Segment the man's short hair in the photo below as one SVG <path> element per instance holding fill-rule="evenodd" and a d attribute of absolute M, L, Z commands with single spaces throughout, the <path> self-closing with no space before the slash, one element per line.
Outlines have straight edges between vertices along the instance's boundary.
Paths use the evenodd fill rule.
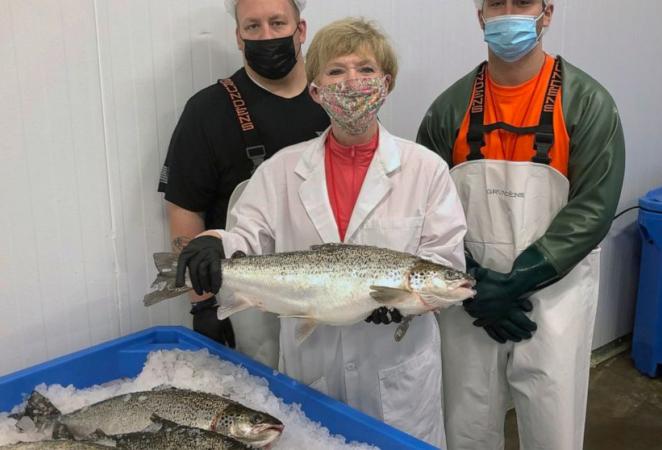
<path fill-rule="evenodd" d="M 473 0 L 477 9 L 482 10 L 484 4 L 486 0 Z M 543 5 L 546 6 L 554 1 L 552 0 L 543 0 Z"/>
<path fill-rule="evenodd" d="M 236 19 L 236 7 L 239 0 L 225 0 L 225 5 L 227 12 L 231 15 Z M 289 0 L 292 5 L 297 13 L 299 15 L 306 5 L 307 0 Z"/>

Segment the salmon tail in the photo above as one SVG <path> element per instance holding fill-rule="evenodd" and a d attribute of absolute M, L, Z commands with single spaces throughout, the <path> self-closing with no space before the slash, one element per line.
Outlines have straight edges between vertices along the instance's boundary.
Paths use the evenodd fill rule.
<path fill-rule="evenodd" d="M 28 399 L 24 412 L 15 416 L 17 420 L 17 428 L 25 432 L 38 430 L 42 430 L 46 427 L 54 424 L 61 413 L 46 397 L 34 390 Z"/>
<path fill-rule="evenodd" d="M 175 287 L 175 282 L 177 267 L 178 254 L 174 253 L 160 252 L 153 255 L 155 264 L 158 271 L 157 277 L 150 287 L 154 290 L 144 296 L 143 300 L 144 306 L 150 306 L 164 300 L 178 296 L 192 289 L 190 286 Z"/>
<path fill-rule="evenodd" d="M 48 398 L 36 391 L 33 391 L 28 400 L 24 414 L 24 416 L 30 417 L 32 419 L 39 417 L 52 417 L 61 415 L 61 413 L 51 402 Z"/>

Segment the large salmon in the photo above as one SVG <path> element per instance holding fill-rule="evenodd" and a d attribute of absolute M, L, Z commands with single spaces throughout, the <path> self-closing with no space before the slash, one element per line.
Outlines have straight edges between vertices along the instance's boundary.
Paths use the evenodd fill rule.
<path fill-rule="evenodd" d="M 325 244 L 312 247 L 309 251 L 298 251 L 269 255 L 236 257 L 222 261 L 222 287 L 219 295 L 221 305 L 218 310 L 220 320 L 252 307 L 277 314 L 281 317 L 300 319 L 296 331 L 296 338 L 299 343 L 308 337 L 319 323 L 339 326 L 352 324 L 364 320 L 374 309 L 384 306 L 398 309 L 403 315 L 411 317 L 450 306 L 473 296 L 475 281 L 470 275 L 407 253 L 369 246 L 337 244 Z M 155 290 L 144 297 L 144 304 L 148 306 L 190 290 L 190 283 L 183 287 L 175 287 L 175 276 L 177 268 L 177 255 L 172 253 L 156 253 L 154 257 L 159 274 L 152 286 Z M 406 328 L 399 335 L 396 340 L 402 337 Z"/>

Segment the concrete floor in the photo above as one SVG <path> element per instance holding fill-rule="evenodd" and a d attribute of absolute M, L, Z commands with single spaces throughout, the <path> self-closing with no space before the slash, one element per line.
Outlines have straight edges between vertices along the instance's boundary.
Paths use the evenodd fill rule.
<path fill-rule="evenodd" d="M 652 379 L 640 374 L 634 367 L 628 351 L 599 364 L 591 370 L 584 450 L 662 450 L 662 377 Z M 513 410 L 508 413 L 506 424 L 506 450 L 519 450 L 517 435 L 516 417 Z"/>

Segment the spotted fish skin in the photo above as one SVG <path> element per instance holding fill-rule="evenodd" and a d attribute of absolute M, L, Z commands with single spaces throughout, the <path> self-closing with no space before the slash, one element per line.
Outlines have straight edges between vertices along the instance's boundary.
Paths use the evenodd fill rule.
<path fill-rule="evenodd" d="M 151 419 L 154 414 L 166 420 L 182 425 L 216 432 L 254 446 L 266 445 L 278 438 L 283 430 L 283 425 L 279 420 L 266 413 L 254 410 L 234 401 L 210 393 L 174 388 L 161 388 L 150 391 L 136 392 L 110 398 L 67 414 L 55 416 L 51 414 L 49 419 L 64 427 L 76 438 L 84 438 L 94 434 L 98 430 L 107 435 L 125 434 L 143 431 L 153 423 Z M 28 401 L 26 410 L 57 411 L 43 395 L 34 392 Z"/>
<path fill-rule="evenodd" d="M 218 317 L 232 314 L 232 301 L 239 302 L 287 317 L 300 317 L 331 325 L 349 325 L 363 320 L 375 309 L 381 306 L 397 307 L 404 315 L 415 315 L 446 307 L 472 296 L 473 279 L 464 273 L 409 254 L 376 247 L 338 244 L 328 244 L 314 247 L 309 251 L 292 252 L 263 256 L 250 256 L 223 261 L 223 284 L 219 298 L 223 299 Z"/>
<path fill-rule="evenodd" d="M 59 418 L 59 422 L 65 425 L 76 436 L 87 436 L 98 429 L 107 434 L 117 434 L 142 431 L 152 423 L 150 417 L 155 414 L 172 421 L 194 427 L 209 429 L 217 416 L 222 414 L 225 409 L 234 402 L 212 394 L 194 391 L 175 389 L 163 389 L 165 390 L 145 391 L 132 393 L 110 398 L 65 415 Z"/>
<path fill-rule="evenodd" d="M 48 440 L 50 441 L 29 442 L 25 442 L 1 446 L 0 449 L 5 450 L 100 450 L 113 448 L 107 446 L 95 443 L 81 442 L 70 440 Z"/>
<path fill-rule="evenodd" d="M 108 436 L 98 436 L 98 430 L 96 437 L 100 443 L 107 442 L 118 449 L 129 450 L 151 450 L 155 449 L 166 450 L 194 450 L 198 449 L 213 450 L 246 450 L 252 448 L 238 441 L 211 431 L 191 427 L 183 426 L 156 416 L 152 416 L 154 428 L 150 426 L 147 431 Z"/>
<path fill-rule="evenodd" d="M 277 314 L 281 317 L 303 319 L 298 326 L 296 337 L 299 343 L 306 339 L 319 323 L 338 326 L 350 325 L 362 321 L 373 311 L 382 306 L 397 308 L 404 316 L 414 316 L 448 307 L 473 296 L 475 280 L 468 274 L 407 253 L 369 246 L 338 244 L 325 244 L 312 247 L 308 250 L 257 256 L 234 257 L 222 261 L 222 285 L 218 298 L 222 299 L 217 313 L 220 320 L 252 307 Z M 174 276 L 176 272 L 177 256 L 173 254 L 154 254 L 159 275 L 153 285 L 156 290 L 146 295 L 143 301 L 147 306 L 181 293 L 183 287 L 175 287 Z"/>
<path fill-rule="evenodd" d="M 243 444 L 238 441 L 230 440 L 212 432 L 193 428 L 184 427 L 180 427 L 180 430 L 163 433 L 133 433 L 125 435 L 112 439 L 116 444 L 115 448 L 119 449 L 134 450 L 151 450 L 155 449 L 166 450 L 195 450 L 199 449 L 212 450 L 247 450 L 251 448 Z"/>

